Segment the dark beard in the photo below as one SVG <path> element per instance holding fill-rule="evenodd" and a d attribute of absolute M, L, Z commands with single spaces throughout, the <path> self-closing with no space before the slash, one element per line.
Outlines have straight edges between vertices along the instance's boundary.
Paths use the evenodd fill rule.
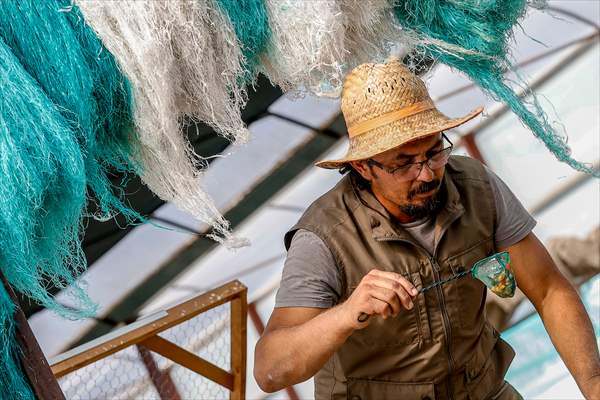
<path fill-rule="evenodd" d="M 424 204 L 417 205 L 413 204 L 408 204 L 399 206 L 401 212 L 415 220 L 417 220 L 436 214 L 442 204 L 437 194 L 426 200 Z"/>
<path fill-rule="evenodd" d="M 418 205 L 414 204 L 405 204 L 399 206 L 401 212 L 410 217 L 416 220 L 421 219 L 436 214 L 443 204 L 443 196 L 438 191 L 423 203 Z M 438 179 L 430 182 L 424 182 L 419 186 L 408 193 L 408 200 L 412 199 L 417 194 L 426 193 L 439 187 L 440 182 Z"/>

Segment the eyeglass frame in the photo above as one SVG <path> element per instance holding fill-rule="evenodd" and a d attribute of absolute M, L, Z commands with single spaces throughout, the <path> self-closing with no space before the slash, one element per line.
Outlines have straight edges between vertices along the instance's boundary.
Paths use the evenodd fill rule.
<path fill-rule="evenodd" d="M 451 146 L 443 148 L 424 160 L 419 162 L 413 162 L 402 165 L 392 169 L 391 170 L 386 166 L 377 161 L 370 158 L 366 160 L 368 165 L 377 167 L 389 174 L 394 175 L 399 169 L 408 167 L 409 166 L 419 164 L 420 166 L 418 174 L 416 176 L 418 177 L 422 171 L 425 163 L 427 163 L 428 168 L 432 169 L 429 164 L 432 158 L 441 153 L 447 151 L 449 157 L 452 152 L 453 144 L 443 131 L 442 134 L 442 144 L 444 139 L 451 145 Z M 409 168 L 405 171 L 407 172 L 411 169 Z M 444 165 L 448 162 L 446 161 Z"/>

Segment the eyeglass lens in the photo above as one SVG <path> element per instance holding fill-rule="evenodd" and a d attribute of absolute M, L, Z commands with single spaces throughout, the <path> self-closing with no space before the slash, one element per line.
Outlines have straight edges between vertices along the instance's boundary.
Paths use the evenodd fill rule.
<path fill-rule="evenodd" d="M 437 153 L 430 158 L 418 163 L 412 163 L 406 166 L 406 168 L 400 168 L 394 171 L 397 176 L 403 180 L 410 180 L 414 179 L 419 176 L 426 163 L 431 170 L 436 169 L 441 167 L 447 163 L 451 150 L 451 146 Z"/>

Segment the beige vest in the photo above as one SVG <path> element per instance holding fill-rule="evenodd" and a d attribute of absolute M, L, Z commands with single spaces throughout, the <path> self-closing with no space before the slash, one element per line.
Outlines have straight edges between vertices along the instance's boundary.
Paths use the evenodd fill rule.
<path fill-rule="evenodd" d="M 315 398 L 320 399 L 477 399 L 492 397 L 502 386 L 505 373 L 515 353 L 486 320 L 485 315 L 486 288 L 483 283 L 469 276 L 417 295 L 414 308 L 388 320 L 375 318 L 367 328 L 355 332 L 315 376 Z M 314 232 L 324 241 L 333 254 L 343 280 L 343 300 L 348 297 L 364 276 L 373 268 L 401 273 L 418 288 L 448 277 L 470 267 L 477 261 L 494 253 L 495 204 L 486 172 L 479 162 L 465 157 L 453 156 L 447 165 L 442 187 L 446 200 L 435 221 L 435 253 L 431 255 L 394 221 L 369 190 L 359 190 L 347 175 L 330 191 L 313 203 L 285 238 L 288 247 L 294 232 L 301 228 Z"/>

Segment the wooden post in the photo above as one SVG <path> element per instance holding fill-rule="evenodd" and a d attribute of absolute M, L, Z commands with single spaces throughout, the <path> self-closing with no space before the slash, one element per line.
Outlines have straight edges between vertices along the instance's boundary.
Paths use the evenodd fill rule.
<path fill-rule="evenodd" d="M 246 363 L 247 341 L 246 337 L 247 325 L 247 291 L 245 290 L 231 302 L 231 326 L 230 330 L 231 334 L 231 357 L 230 355 L 231 370 L 234 377 L 234 382 L 233 389 L 230 396 L 231 400 L 245 400 Z"/>
<path fill-rule="evenodd" d="M 173 381 L 168 370 L 164 371 L 159 368 L 151 352 L 144 346 L 140 344 L 137 344 L 137 349 L 153 384 L 159 395 L 161 400 L 182 400 Z"/>
<path fill-rule="evenodd" d="M 3 285 L 15 305 L 16 339 L 21 350 L 21 362 L 26 376 L 37 399 L 42 400 L 65 400 L 64 395 L 59 385 L 50 368 L 45 356 L 42 351 L 31 329 L 14 292 L 0 270 L 0 276 Z"/>
<path fill-rule="evenodd" d="M 232 281 L 207 293 L 200 294 L 179 304 L 144 317 L 127 326 L 122 327 L 88 344 L 82 345 L 56 357 L 52 362 L 52 371 L 56 377 L 61 377 L 111 355 L 130 346 L 137 345 L 146 367 L 154 372 L 157 368 L 147 351 L 156 353 L 228 389 L 231 399 L 240 400 L 245 399 L 247 308 L 247 288 L 238 281 Z M 226 303 L 230 303 L 231 354 L 230 359 L 230 371 L 226 371 L 193 353 L 159 336 L 160 333 L 200 314 Z M 175 390 L 167 389 L 161 396 L 168 397 Z M 161 386 L 159 380 L 152 380 L 156 385 Z M 161 379 L 162 383 L 168 376 L 164 375 Z"/>
<path fill-rule="evenodd" d="M 208 361 L 203 359 L 195 354 L 157 335 L 149 338 L 142 342 L 143 346 L 173 361 L 177 364 L 186 368 L 230 390 L 233 390 L 234 375 L 222 369 Z"/>

